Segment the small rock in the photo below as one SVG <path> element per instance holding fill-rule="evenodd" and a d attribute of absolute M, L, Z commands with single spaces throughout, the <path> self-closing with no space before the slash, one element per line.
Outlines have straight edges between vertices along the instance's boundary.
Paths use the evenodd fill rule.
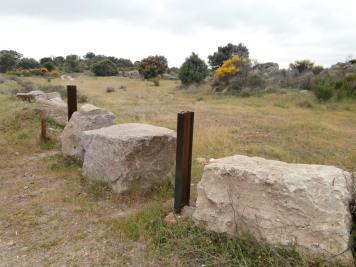
<path fill-rule="evenodd" d="M 18 156 L 21 154 L 19 152 L 15 152 L 15 155 Z"/>
<path fill-rule="evenodd" d="M 164 219 L 165 224 L 169 225 L 169 226 L 177 224 L 177 220 L 176 217 L 173 212 L 170 212 Z"/>
<path fill-rule="evenodd" d="M 24 186 L 24 189 L 28 189 L 29 187 L 28 186 Z"/>

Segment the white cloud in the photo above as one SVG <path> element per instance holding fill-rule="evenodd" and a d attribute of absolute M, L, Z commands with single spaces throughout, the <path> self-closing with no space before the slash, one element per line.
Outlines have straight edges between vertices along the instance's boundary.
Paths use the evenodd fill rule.
<path fill-rule="evenodd" d="M 229 42 L 236 43 L 243 42 L 249 47 L 251 57 L 261 62 L 270 61 L 278 62 L 285 67 L 294 59 L 309 58 L 320 64 L 329 65 L 342 60 L 349 54 L 356 54 L 356 17 L 352 13 L 356 8 L 356 2 L 344 0 L 335 1 L 323 0 L 306 1 L 308 0 L 289 1 L 273 0 L 267 1 L 249 0 L 222 0 L 218 1 L 206 0 L 153 0 L 149 1 L 139 0 L 124 1 L 106 0 L 47 1 L 37 0 L 18 0 L 6 1 L 0 0 L 0 23 L 1 27 L 0 42 L 0 49 L 14 49 L 28 56 L 39 58 L 50 55 L 64 55 L 72 53 L 82 55 L 89 51 L 137 60 L 152 54 L 163 54 L 168 58 L 170 65 L 178 66 L 193 50 L 204 58 L 215 51 L 217 47 Z"/>

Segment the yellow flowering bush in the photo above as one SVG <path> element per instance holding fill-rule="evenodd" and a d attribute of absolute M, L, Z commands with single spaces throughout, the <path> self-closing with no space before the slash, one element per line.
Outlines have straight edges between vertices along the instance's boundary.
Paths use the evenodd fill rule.
<path fill-rule="evenodd" d="M 247 58 L 240 57 L 239 55 L 235 55 L 225 61 L 224 61 L 223 65 L 218 68 L 215 72 L 215 80 L 219 81 L 236 75 L 239 74 L 247 72 L 248 69 L 251 63 L 249 59 Z"/>

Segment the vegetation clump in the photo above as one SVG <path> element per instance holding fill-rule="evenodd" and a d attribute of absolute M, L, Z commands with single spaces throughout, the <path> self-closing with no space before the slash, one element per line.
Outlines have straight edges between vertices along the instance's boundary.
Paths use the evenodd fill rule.
<path fill-rule="evenodd" d="M 314 65 L 314 63 L 307 59 L 303 59 L 305 60 L 297 60 L 293 63 L 289 63 L 291 64 L 289 66 L 291 70 L 296 70 L 300 73 L 302 73 L 307 71 L 311 71 L 313 69 Z"/>
<path fill-rule="evenodd" d="M 183 84 L 198 83 L 199 83 L 205 79 L 208 73 L 208 68 L 205 62 L 201 59 L 200 59 L 198 55 L 194 53 L 192 53 L 190 57 L 186 58 L 186 59 L 182 66 L 180 67 L 178 75 L 179 78 Z"/>
<path fill-rule="evenodd" d="M 146 79 L 150 79 L 162 74 L 165 73 L 168 68 L 168 63 L 167 59 L 163 56 L 155 55 L 157 56 L 150 56 L 141 60 L 139 64 L 138 69 L 139 73 Z"/>
<path fill-rule="evenodd" d="M 231 44 L 233 43 L 228 43 L 226 46 L 222 47 L 218 47 L 218 51 L 208 57 L 209 64 L 213 70 L 215 70 L 221 66 L 222 66 L 224 62 L 230 58 L 235 55 L 237 55 L 243 58 L 249 58 L 249 51 L 247 47 L 244 44 L 240 43 L 237 45 Z"/>
<path fill-rule="evenodd" d="M 96 63 L 92 66 L 92 69 L 93 73 L 97 76 L 113 76 L 118 74 L 118 71 L 116 65 L 111 61 L 107 59 L 101 61 Z"/>

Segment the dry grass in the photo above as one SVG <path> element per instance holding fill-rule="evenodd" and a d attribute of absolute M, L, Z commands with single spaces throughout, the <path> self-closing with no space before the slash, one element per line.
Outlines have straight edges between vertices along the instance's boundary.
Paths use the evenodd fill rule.
<path fill-rule="evenodd" d="M 41 158 L 36 155 L 58 148 L 56 140 L 60 130 L 53 125 L 51 134 L 52 144 L 48 145 L 39 143 L 39 120 L 33 115 L 29 104 L 13 101 L 7 96 L 0 96 L 0 193 L 3 203 L 0 207 L 0 230 L 3 240 L 0 244 L 0 256 L 6 258 L 8 264 L 19 265 L 26 263 L 49 265 L 81 265 L 91 263 L 101 265 L 125 264 L 138 257 L 148 266 L 155 266 L 156 254 L 146 250 L 142 253 L 136 243 L 112 237 L 112 227 L 127 210 L 134 210 L 149 199 L 142 199 L 138 196 L 118 198 L 110 192 L 105 184 L 87 184 L 80 175 L 79 166 L 58 156 Z M 238 154 L 242 154 L 299 163 L 332 164 L 351 171 L 356 165 L 356 107 L 355 102 L 320 104 L 316 102 L 312 94 L 292 90 L 286 91 L 280 90 L 275 93 L 245 98 L 233 96 L 210 94 L 208 84 L 189 92 L 178 89 L 179 82 L 161 80 L 159 88 L 149 82 L 117 78 L 101 78 L 78 76 L 75 81 L 52 80 L 51 84 L 56 85 L 77 84 L 80 93 L 89 97 L 88 102 L 105 108 L 117 114 L 117 123 L 132 122 L 143 122 L 175 129 L 177 112 L 184 110 L 192 110 L 196 112 L 193 157 L 216 158 Z M 200 179 L 203 166 L 194 159 L 193 166 L 193 179 L 195 184 Z M 7 80 L 0 84 L 0 93 L 17 88 L 16 82 Z M 38 78 L 22 78 L 30 81 L 35 85 L 46 85 L 49 81 Z M 179 242 L 194 242 L 182 237 L 182 232 L 172 233 Z M 161 190 L 162 199 L 168 198 L 170 188 Z M 172 238 L 172 244 L 166 248 L 173 249 L 176 243 Z M 108 87 L 115 88 L 114 92 L 106 93 Z M 197 232 L 202 239 L 211 237 Z M 157 229 L 157 233 L 161 233 L 164 229 Z M 21 156 L 16 156 L 14 152 L 19 152 Z M 22 255 L 29 255 L 30 259 Z M 196 245 L 201 245 L 200 240 Z"/>

